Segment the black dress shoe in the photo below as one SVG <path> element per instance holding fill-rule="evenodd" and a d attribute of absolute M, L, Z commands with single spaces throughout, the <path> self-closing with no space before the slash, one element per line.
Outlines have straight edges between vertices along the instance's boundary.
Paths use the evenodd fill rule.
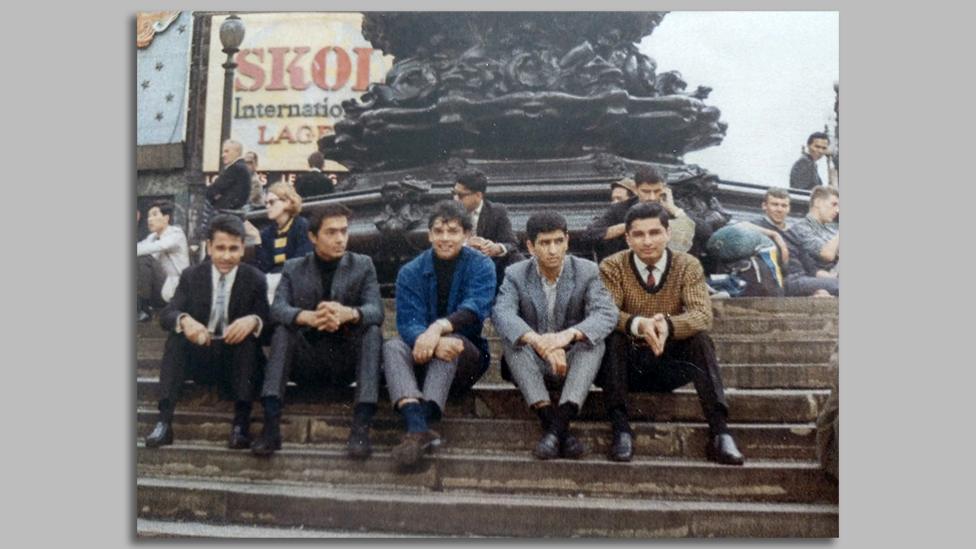
<path fill-rule="evenodd" d="M 585 453 L 585 447 L 573 434 L 567 434 L 560 444 L 560 456 L 567 459 L 578 459 Z"/>
<path fill-rule="evenodd" d="M 158 421 L 152 432 L 145 438 L 145 446 L 148 448 L 157 448 L 166 445 L 171 445 L 173 442 L 173 430 L 170 422 Z"/>
<path fill-rule="evenodd" d="M 729 433 L 713 436 L 706 448 L 706 455 L 709 460 L 722 464 L 733 465 L 743 465 L 745 461 L 744 457 L 737 448 L 733 438 Z"/>
<path fill-rule="evenodd" d="M 231 449 L 248 449 L 251 445 L 252 441 L 248 431 L 248 426 L 244 425 L 233 425 L 227 446 Z"/>
<path fill-rule="evenodd" d="M 347 452 L 349 456 L 355 459 L 366 459 L 372 454 L 372 448 L 369 436 L 369 427 L 357 425 L 353 425 L 350 430 L 350 434 L 347 443 Z"/>
<path fill-rule="evenodd" d="M 265 457 L 270 456 L 277 450 L 280 450 L 282 445 L 282 439 L 278 429 L 271 429 L 265 428 L 260 435 L 251 445 L 251 450 L 254 455 Z"/>
<path fill-rule="evenodd" d="M 560 456 L 560 445 L 558 436 L 554 433 L 547 431 L 538 442 L 533 452 L 533 455 L 540 460 L 547 460 L 554 459 Z"/>
<path fill-rule="evenodd" d="M 634 453 L 633 446 L 633 437 L 632 433 L 624 431 L 619 431 L 614 433 L 614 437 L 609 456 L 612 461 L 627 462 L 631 461 Z"/>

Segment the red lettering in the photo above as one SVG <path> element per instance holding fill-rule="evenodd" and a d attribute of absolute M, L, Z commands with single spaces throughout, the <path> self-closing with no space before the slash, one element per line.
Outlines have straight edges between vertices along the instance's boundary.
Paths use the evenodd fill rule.
<path fill-rule="evenodd" d="M 247 56 L 252 54 L 256 57 L 263 63 L 264 59 L 264 51 L 262 47 L 254 50 L 244 49 L 239 52 L 236 57 L 236 61 L 238 65 L 238 76 L 235 80 L 235 91 L 256 91 L 264 84 L 265 74 L 263 68 L 259 65 L 252 63 L 247 60 Z M 254 82 L 249 86 L 245 85 L 240 78 L 242 76 L 250 78 Z"/>
<path fill-rule="evenodd" d="M 288 127 L 285 125 L 274 142 L 279 143 L 283 140 L 287 140 L 290 144 L 294 144 L 295 140 L 291 132 Z"/>
<path fill-rule="evenodd" d="M 284 56 L 291 49 L 286 47 L 267 48 L 272 57 L 271 76 L 271 81 L 264 89 L 268 91 L 281 91 L 286 89 L 284 82 Z"/>
<path fill-rule="evenodd" d="M 297 47 L 292 50 L 296 55 L 289 64 L 287 68 L 290 81 L 290 85 L 293 90 L 306 90 L 311 83 L 305 79 L 304 70 L 302 66 L 296 66 L 296 63 L 311 49 L 307 47 Z"/>
<path fill-rule="evenodd" d="M 304 125 L 299 127 L 296 133 L 296 139 L 299 143 L 306 144 L 312 142 L 312 128 L 306 125 Z"/>
<path fill-rule="evenodd" d="M 313 60 L 312 69 L 312 77 L 317 86 L 326 91 L 332 91 L 340 89 L 346 85 L 351 73 L 351 62 L 349 56 L 342 48 L 329 46 L 321 49 L 316 54 Z M 331 51 L 335 52 L 336 64 L 337 62 L 336 80 L 334 86 L 329 86 L 326 81 L 327 54 Z"/>
<path fill-rule="evenodd" d="M 318 138 L 320 138 L 327 135 L 331 135 L 333 132 L 333 125 L 317 125 L 318 134 Z"/>
<path fill-rule="evenodd" d="M 258 126 L 259 133 L 259 137 L 258 144 L 262 145 L 273 144 L 276 142 L 272 139 L 265 138 L 265 131 L 267 127 L 262 125 L 263 126 Z"/>
<path fill-rule="evenodd" d="M 358 92 L 365 92 L 370 82 L 370 65 L 372 54 L 375 49 L 369 48 L 355 48 L 353 50 L 357 57 L 357 75 L 356 82 L 352 89 Z"/>

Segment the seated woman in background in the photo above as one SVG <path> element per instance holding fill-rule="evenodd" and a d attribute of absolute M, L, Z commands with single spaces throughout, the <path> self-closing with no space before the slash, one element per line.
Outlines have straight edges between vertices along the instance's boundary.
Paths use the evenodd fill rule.
<path fill-rule="evenodd" d="M 308 237 L 308 221 L 300 215 L 302 200 L 292 186 L 285 182 L 274 183 L 268 190 L 265 201 L 268 218 L 274 222 L 261 229 L 261 244 L 257 252 L 258 267 L 267 274 L 269 302 L 273 301 L 274 293 L 280 278 L 280 274 L 285 261 L 292 258 L 304 256 L 313 250 Z"/>

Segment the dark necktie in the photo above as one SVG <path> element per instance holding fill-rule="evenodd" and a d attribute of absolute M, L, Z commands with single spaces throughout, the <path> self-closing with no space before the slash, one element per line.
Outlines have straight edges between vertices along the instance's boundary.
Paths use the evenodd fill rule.
<path fill-rule="evenodd" d="M 656 282 L 653 273 L 653 269 L 649 269 L 648 272 L 647 281 L 647 285 L 649 288 L 653 288 L 655 286 Z"/>

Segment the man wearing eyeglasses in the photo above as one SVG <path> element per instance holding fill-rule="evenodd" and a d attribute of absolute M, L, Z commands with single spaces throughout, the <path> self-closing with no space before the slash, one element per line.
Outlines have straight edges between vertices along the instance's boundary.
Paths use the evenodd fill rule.
<path fill-rule="evenodd" d="M 506 267 L 522 259 L 507 211 L 503 205 L 484 199 L 487 187 L 487 178 L 484 173 L 478 170 L 469 170 L 459 175 L 452 191 L 453 198 L 462 204 L 471 217 L 474 229 L 465 244 L 489 256 L 495 265 L 496 275 L 496 288 L 499 287 Z"/>

